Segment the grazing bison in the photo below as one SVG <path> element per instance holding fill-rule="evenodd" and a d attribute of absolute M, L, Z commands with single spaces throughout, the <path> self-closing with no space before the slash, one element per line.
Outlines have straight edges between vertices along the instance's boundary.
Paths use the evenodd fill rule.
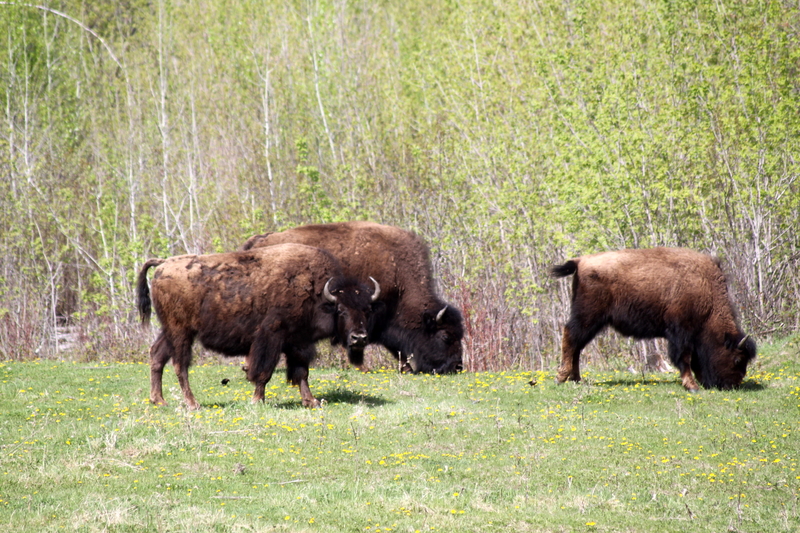
<path fill-rule="evenodd" d="M 718 261 L 707 255 L 684 249 L 656 248 L 614 251 L 579 257 L 551 269 L 552 276 L 559 277 L 573 275 L 571 315 L 563 331 L 562 359 L 557 378 L 557 382 L 580 381 L 579 358 L 581 350 L 607 325 L 624 335 L 642 338 L 667 338 L 669 358 L 680 371 L 683 387 L 692 392 L 699 388 L 691 372 L 704 387 L 726 389 L 739 387 L 746 373 L 747 364 L 756 356 L 756 343 L 741 331 L 735 309 L 729 296 L 726 277 Z"/>
<path fill-rule="evenodd" d="M 151 302 L 147 281 L 147 270 L 157 265 L 152 282 L 153 303 L 163 329 L 150 350 L 151 382 L 150 400 L 156 404 L 165 404 L 162 392 L 163 367 L 171 357 L 187 406 L 199 408 L 188 383 L 188 368 L 191 362 L 193 341 L 196 337 L 206 348 L 229 356 L 246 355 L 245 370 L 250 381 L 255 383 L 254 402 L 264 399 L 265 384 L 269 381 L 282 353 L 286 356 L 287 380 L 299 387 L 303 405 L 309 407 L 320 406 L 308 387 L 308 368 L 316 353 L 314 343 L 322 338 L 331 338 L 333 343 L 342 343 L 352 352 L 363 352 L 367 338 L 367 323 L 381 289 L 375 282 L 374 291 L 350 278 L 343 277 L 339 262 L 326 251 L 299 244 L 288 244 L 251 251 L 204 255 L 186 255 L 165 259 L 151 259 L 144 264 L 138 276 L 137 287 L 137 306 L 143 323 L 150 322 Z"/>
<path fill-rule="evenodd" d="M 243 246 L 244 250 L 290 242 L 300 243 L 325 249 L 341 261 L 345 274 L 361 279 L 368 275 L 374 276 L 382 288 L 380 300 L 386 305 L 386 313 L 369 326 L 369 343 L 381 343 L 399 360 L 402 370 L 427 373 L 452 373 L 462 370 L 462 351 L 463 323 L 459 310 L 441 300 L 435 293 L 428 248 L 418 236 L 411 232 L 395 227 L 368 222 L 346 222 L 340 223 L 301 226 L 281 232 L 252 236 Z M 354 365 L 362 365 L 363 359 L 350 360 Z"/>

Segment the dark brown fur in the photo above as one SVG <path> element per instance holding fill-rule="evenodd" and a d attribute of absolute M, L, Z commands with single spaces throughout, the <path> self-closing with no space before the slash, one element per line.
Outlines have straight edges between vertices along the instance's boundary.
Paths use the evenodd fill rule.
<path fill-rule="evenodd" d="M 459 310 L 441 300 L 435 292 L 428 247 L 416 234 L 399 228 L 368 222 L 346 222 L 303 226 L 280 232 L 253 236 L 242 247 L 246 250 L 288 242 L 295 242 L 322 248 L 333 254 L 342 264 L 345 274 L 361 279 L 372 275 L 381 285 L 380 299 L 386 306 L 386 313 L 370 325 L 370 342 L 380 343 L 399 359 L 404 369 L 409 369 L 412 363 L 414 372 L 437 373 L 458 372 L 462 367 L 462 350 L 463 322 Z"/>
<path fill-rule="evenodd" d="M 315 355 L 314 342 L 324 338 L 343 343 L 353 352 L 363 351 L 367 336 L 367 322 L 372 312 L 371 288 L 344 277 L 338 261 L 325 251 L 296 243 L 243 252 L 203 255 L 187 255 L 147 261 L 139 273 L 137 285 L 137 307 L 144 324 L 150 319 L 150 296 L 147 283 L 147 269 L 157 265 L 152 283 L 153 304 L 162 326 L 161 332 L 150 351 L 151 377 L 151 402 L 165 404 L 162 392 L 162 369 L 171 358 L 187 405 L 191 408 L 200 407 L 189 388 L 188 369 L 191 362 L 193 341 L 197 339 L 207 348 L 229 356 L 244 355 L 247 378 L 256 385 L 253 401 L 263 400 L 265 385 L 269 381 L 282 353 L 286 355 L 288 380 L 299 386 L 304 405 L 312 407 L 320 404 L 311 394 L 307 383 L 308 367 Z M 324 287 L 330 279 L 329 290 L 338 301 L 332 303 L 323 294 Z"/>
<path fill-rule="evenodd" d="M 742 332 L 735 309 L 729 296 L 726 278 L 717 260 L 707 255 L 685 249 L 666 248 L 615 251 L 580 257 L 550 269 L 555 277 L 573 276 L 571 316 L 564 329 L 562 347 L 562 359 L 557 378 L 557 382 L 580 381 L 579 361 L 580 351 L 605 327 L 610 326 L 624 335 L 639 338 L 665 337 L 668 341 L 670 360 L 680 370 L 683 386 L 693 392 L 699 388 L 691 372 L 703 386 L 725 389 L 739 387 L 746 373 L 746 367 L 756 354 L 756 343 Z"/>

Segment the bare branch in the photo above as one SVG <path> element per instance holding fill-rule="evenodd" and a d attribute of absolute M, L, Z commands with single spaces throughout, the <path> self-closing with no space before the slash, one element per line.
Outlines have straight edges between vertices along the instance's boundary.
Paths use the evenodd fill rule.
<path fill-rule="evenodd" d="M 41 10 L 61 17 L 76 24 L 84 30 L 100 41 L 118 67 L 124 71 L 125 70 L 106 41 L 90 28 L 75 18 L 67 14 L 46 6 L 27 4 L 12 2 L 6 2 L 0 1 L 0 5 L 32 8 Z"/>

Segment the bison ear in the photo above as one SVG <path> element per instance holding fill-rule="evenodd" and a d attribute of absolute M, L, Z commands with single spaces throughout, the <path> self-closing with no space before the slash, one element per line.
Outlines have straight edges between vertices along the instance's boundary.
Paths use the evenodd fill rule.
<path fill-rule="evenodd" d="M 754 351 L 749 347 L 754 343 L 749 335 L 735 334 L 725 333 L 725 345 L 727 349 L 738 352 L 747 352 Z"/>
<path fill-rule="evenodd" d="M 433 332 L 437 330 L 437 314 L 429 311 L 425 311 L 423 314 L 423 321 L 424 329 L 429 333 Z"/>
<path fill-rule="evenodd" d="M 378 316 L 383 316 L 386 312 L 386 306 L 384 302 L 380 301 L 373 301 L 371 304 L 371 311 L 373 315 Z"/>
<path fill-rule="evenodd" d="M 334 314 L 338 305 L 334 302 L 326 301 L 321 306 L 321 310 L 325 313 L 330 314 Z"/>
<path fill-rule="evenodd" d="M 443 327 L 446 323 L 450 324 L 455 316 L 449 305 L 443 305 L 445 306 L 436 311 L 425 311 L 423 318 L 425 329 L 430 332 L 434 332 Z"/>
<path fill-rule="evenodd" d="M 738 344 L 737 339 L 738 335 L 733 335 L 729 333 L 725 333 L 725 347 L 729 350 L 734 350 Z"/>

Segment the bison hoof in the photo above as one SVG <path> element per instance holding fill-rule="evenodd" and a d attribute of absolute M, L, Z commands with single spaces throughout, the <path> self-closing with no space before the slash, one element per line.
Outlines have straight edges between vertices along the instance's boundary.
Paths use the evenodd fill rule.
<path fill-rule="evenodd" d="M 313 401 L 309 400 L 303 400 L 303 406 L 312 409 L 321 408 L 325 402 L 325 400 L 321 401 L 315 398 Z"/>
<path fill-rule="evenodd" d="M 689 376 L 682 379 L 682 385 L 687 391 L 691 393 L 695 393 L 699 391 L 699 386 L 696 381 Z"/>

